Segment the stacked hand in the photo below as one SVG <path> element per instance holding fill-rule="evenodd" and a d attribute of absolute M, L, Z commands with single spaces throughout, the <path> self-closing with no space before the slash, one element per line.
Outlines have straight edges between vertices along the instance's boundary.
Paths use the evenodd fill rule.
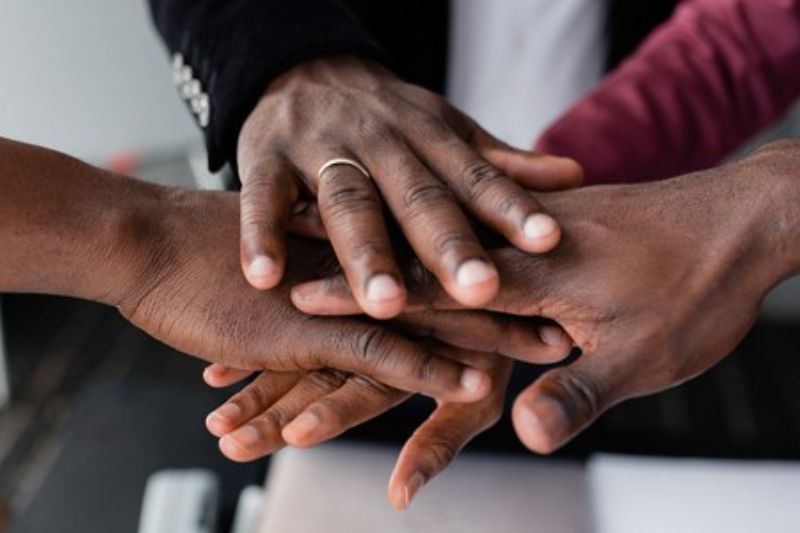
<path fill-rule="evenodd" d="M 800 156 L 797 141 L 773 144 L 738 163 L 653 184 L 596 187 L 575 191 L 537 195 L 539 202 L 559 220 L 565 238 L 556 251 L 536 258 L 511 247 L 491 253 L 503 281 L 498 296 L 485 306 L 487 310 L 520 317 L 547 317 L 557 322 L 584 352 L 575 363 L 545 373 L 516 399 L 512 418 L 520 439 L 532 450 L 545 453 L 553 451 L 593 422 L 602 412 L 626 398 L 651 393 L 681 383 L 708 369 L 733 350 L 750 328 L 765 293 L 800 266 L 792 229 L 798 218 L 795 170 Z M 393 475 L 390 499 L 402 508 L 421 483 L 440 470 L 466 440 L 496 419 L 510 365 L 502 357 L 479 355 L 494 372 L 494 388 L 490 397 L 475 404 L 441 404 L 432 418 L 408 443 Z M 357 314 L 362 310 L 342 275 L 294 287 L 291 300 L 304 312 L 325 316 Z M 333 435 L 350 424 L 332 413 L 348 411 L 340 406 L 329 410 L 312 403 L 310 415 L 284 427 L 281 444 L 309 445 Z M 411 284 L 407 313 L 470 313 L 431 280 Z M 228 426 L 211 426 L 220 435 L 273 406 L 275 399 L 254 402 L 248 412 Z M 307 431 L 317 423 L 338 427 L 306 440 Z M 450 351 L 447 356 L 462 361 L 466 355 Z M 402 398 L 387 396 L 385 407 Z M 524 355 L 508 353 L 511 358 L 531 360 Z M 272 420 L 275 431 L 283 424 Z M 572 341 L 563 336 L 564 348 Z"/>
<path fill-rule="evenodd" d="M 406 292 L 383 212 L 384 205 L 424 266 L 434 275 L 449 294 L 464 305 L 477 306 L 489 302 L 498 291 L 497 272 L 471 225 L 467 215 L 500 233 L 521 250 L 535 253 L 549 251 L 559 242 L 559 227 L 525 188 L 549 190 L 578 186 L 582 177 L 581 168 L 571 160 L 534 154 L 515 149 L 494 138 L 436 94 L 400 80 L 381 65 L 362 59 L 347 56 L 322 58 L 300 64 L 272 82 L 244 124 L 239 136 L 237 161 L 242 182 L 241 205 L 241 260 L 245 275 L 254 288 L 275 288 L 286 270 L 286 230 L 292 214 L 308 209 L 318 213 L 360 308 L 377 319 L 397 316 L 405 306 Z M 356 161 L 371 177 L 354 165 L 339 164 L 320 171 L 330 161 L 344 158 Z"/>

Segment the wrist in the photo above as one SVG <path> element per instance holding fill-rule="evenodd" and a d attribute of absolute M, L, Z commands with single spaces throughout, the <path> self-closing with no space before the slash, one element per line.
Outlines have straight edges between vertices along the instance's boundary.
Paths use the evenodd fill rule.
<path fill-rule="evenodd" d="M 167 226 L 170 219 L 169 200 L 171 189 L 122 176 L 107 174 L 108 191 L 103 203 L 99 207 L 96 218 L 102 222 L 102 228 L 84 255 L 86 263 L 95 266 L 96 275 L 91 280 L 87 280 L 86 293 L 81 297 L 117 307 L 123 307 L 154 282 L 169 263 Z"/>
<path fill-rule="evenodd" d="M 141 285 L 146 276 L 151 274 L 155 258 L 164 254 L 164 222 L 167 218 L 164 208 L 169 189 L 95 168 L 90 167 L 91 177 L 81 188 L 84 193 L 83 201 L 76 207 L 82 212 L 82 216 L 74 216 L 65 224 L 68 228 L 66 243 L 73 252 L 68 274 L 72 277 L 66 287 L 56 286 L 47 291 L 99 302 L 118 307 Z M 56 273 L 51 279 L 58 280 L 63 279 Z"/>
<path fill-rule="evenodd" d="M 758 198 L 759 209 L 755 251 L 760 268 L 765 274 L 764 280 L 767 291 L 785 279 L 800 272 L 800 140 L 788 139 L 767 144 L 736 164 L 740 170 L 738 174 L 743 187 L 748 187 L 756 192 L 752 194 Z"/>

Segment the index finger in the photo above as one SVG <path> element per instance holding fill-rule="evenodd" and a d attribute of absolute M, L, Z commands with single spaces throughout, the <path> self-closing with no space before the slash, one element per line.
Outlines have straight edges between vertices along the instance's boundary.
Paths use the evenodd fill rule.
<path fill-rule="evenodd" d="M 414 433 L 405 444 L 399 456 L 388 485 L 388 495 L 390 503 L 398 510 L 406 510 L 421 487 L 446 468 L 470 440 L 495 424 L 502 416 L 505 388 L 512 366 L 508 361 L 495 367 L 494 376 L 498 384 L 490 396 L 481 401 L 467 404 L 447 403 L 440 403 L 432 414 Z"/>

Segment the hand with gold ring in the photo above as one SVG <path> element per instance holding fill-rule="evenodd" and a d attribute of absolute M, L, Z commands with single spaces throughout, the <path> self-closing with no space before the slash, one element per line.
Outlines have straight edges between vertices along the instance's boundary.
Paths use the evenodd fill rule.
<path fill-rule="evenodd" d="M 378 64 L 362 59 L 342 56 L 315 59 L 296 66 L 273 81 L 246 120 L 238 136 L 237 161 L 242 184 L 241 259 L 246 277 L 255 288 L 270 289 L 279 283 L 286 265 L 286 232 L 293 215 L 304 205 L 318 215 L 362 311 L 376 318 L 390 318 L 399 314 L 406 304 L 406 290 L 390 235 L 404 237 L 417 257 L 456 301 L 468 306 L 484 305 L 494 297 L 500 285 L 497 271 L 474 230 L 471 219 L 496 231 L 517 247 L 529 253 L 548 252 L 560 241 L 558 224 L 525 189 L 551 190 L 578 186 L 583 173 L 575 161 L 518 150 L 500 142 L 436 94 L 402 81 Z M 396 222 L 397 230 L 387 229 Z"/>

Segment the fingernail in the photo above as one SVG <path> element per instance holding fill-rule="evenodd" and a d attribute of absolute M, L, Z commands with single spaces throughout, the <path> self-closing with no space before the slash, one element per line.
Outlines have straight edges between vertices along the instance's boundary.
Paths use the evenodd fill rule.
<path fill-rule="evenodd" d="M 521 421 L 527 431 L 526 443 L 530 448 L 540 453 L 550 453 L 561 447 L 569 437 L 573 427 L 566 406 L 555 398 L 548 395 L 543 395 L 529 403 L 526 409 L 522 410 Z"/>
<path fill-rule="evenodd" d="M 221 426 L 227 426 L 235 424 L 241 414 L 241 410 L 239 406 L 233 403 L 229 403 L 222 406 L 210 414 L 207 418 L 207 423 L 211 424 L 218 427 Z"/>
<path fill-rule="evenodd" d="M 557 230 L 557 225 L 554 219 L 546 214 L 537 213 L 527 217 L 523 226 L 523 232 L 526 239 L 532 241 L 539 240 L 548 236 Z"/>
<path fill-rule="evenodd" d="M 560 327 L 544 325 L 539 327 L 538 333 L 543 343 L 549 346 L 556 347 L 561 345 L 563 337 L 563 333 Z"/>
<path fill-rule="evenodd" d="M 245 449 L 253 447 L 260 440 L 259 432 L 253 427 L 249 425 L 246 425 L 223 437 L 222 440 L 227 440 L 240 448 Z"/>
<path fill-rule="evenodd" d="M 497 273 L 495 269 L 484 261 L 473 259 L 465 262 L 458 268 L 456 278 L 457 284 L 461 287 L 466 288 L 483 283 L 497 277 Z"/>
<path fill-rule="evenodd" d="M 322 289 L 322 285 L 317 282 L 309 282 L 293 287 L 291 291 L 291 296 L 294 301 L 303 302 L 313 301 L 320 293 Z"/>
<path fill-rule="evenodd" d="M 269 278 L 275 275 L 277 268 L 275 261 L 268 257 L 263 255 L 261 255 L 252 260 L 248 268 L 248 277 L 253 280 L 260 280 L 265 278 Z"/>
<path fill-rule="evenodd" d="M 366 295 L 367 299 L 374 302 L 377 302 L 396 299 L 402 295 L 402 291 L 399 285 L 392 276 L 385 274 L 379 274 L 370 278 L 367 284 Z"/>
<path fill-rule="evenodd" d="M 415 472 L 409 479 L 408 484 L 405 485 L 404 489 L 405 503 L 405 507 L 408 508 L 411 502 L 419 490 L 425 483 L 425 477 L 419 472 Z"/>
<path fill-rule="evenodd" d="M 288 433 L 296 437 L 304 436 L 312 432 L 320 424 L 320 420 L 318 416 L 311 412 L 303 412 L 298 416 L 284 428 L 284 432 Z"/>
<path fill-rule="evenodd" d="M 296 215 L 301 213 L 305 211 L 309 207 L 309 203 L 305 201 L 297 201 L 292 208 L 292 214 Z"/>
<path fill-rule="evenodd" d="M 484 383 L 488 378 L 484 372 L 472 368 L 468 368 L 463 371 L 460 382 L 463 389 L 474 393 L 482 390 Z"/>

